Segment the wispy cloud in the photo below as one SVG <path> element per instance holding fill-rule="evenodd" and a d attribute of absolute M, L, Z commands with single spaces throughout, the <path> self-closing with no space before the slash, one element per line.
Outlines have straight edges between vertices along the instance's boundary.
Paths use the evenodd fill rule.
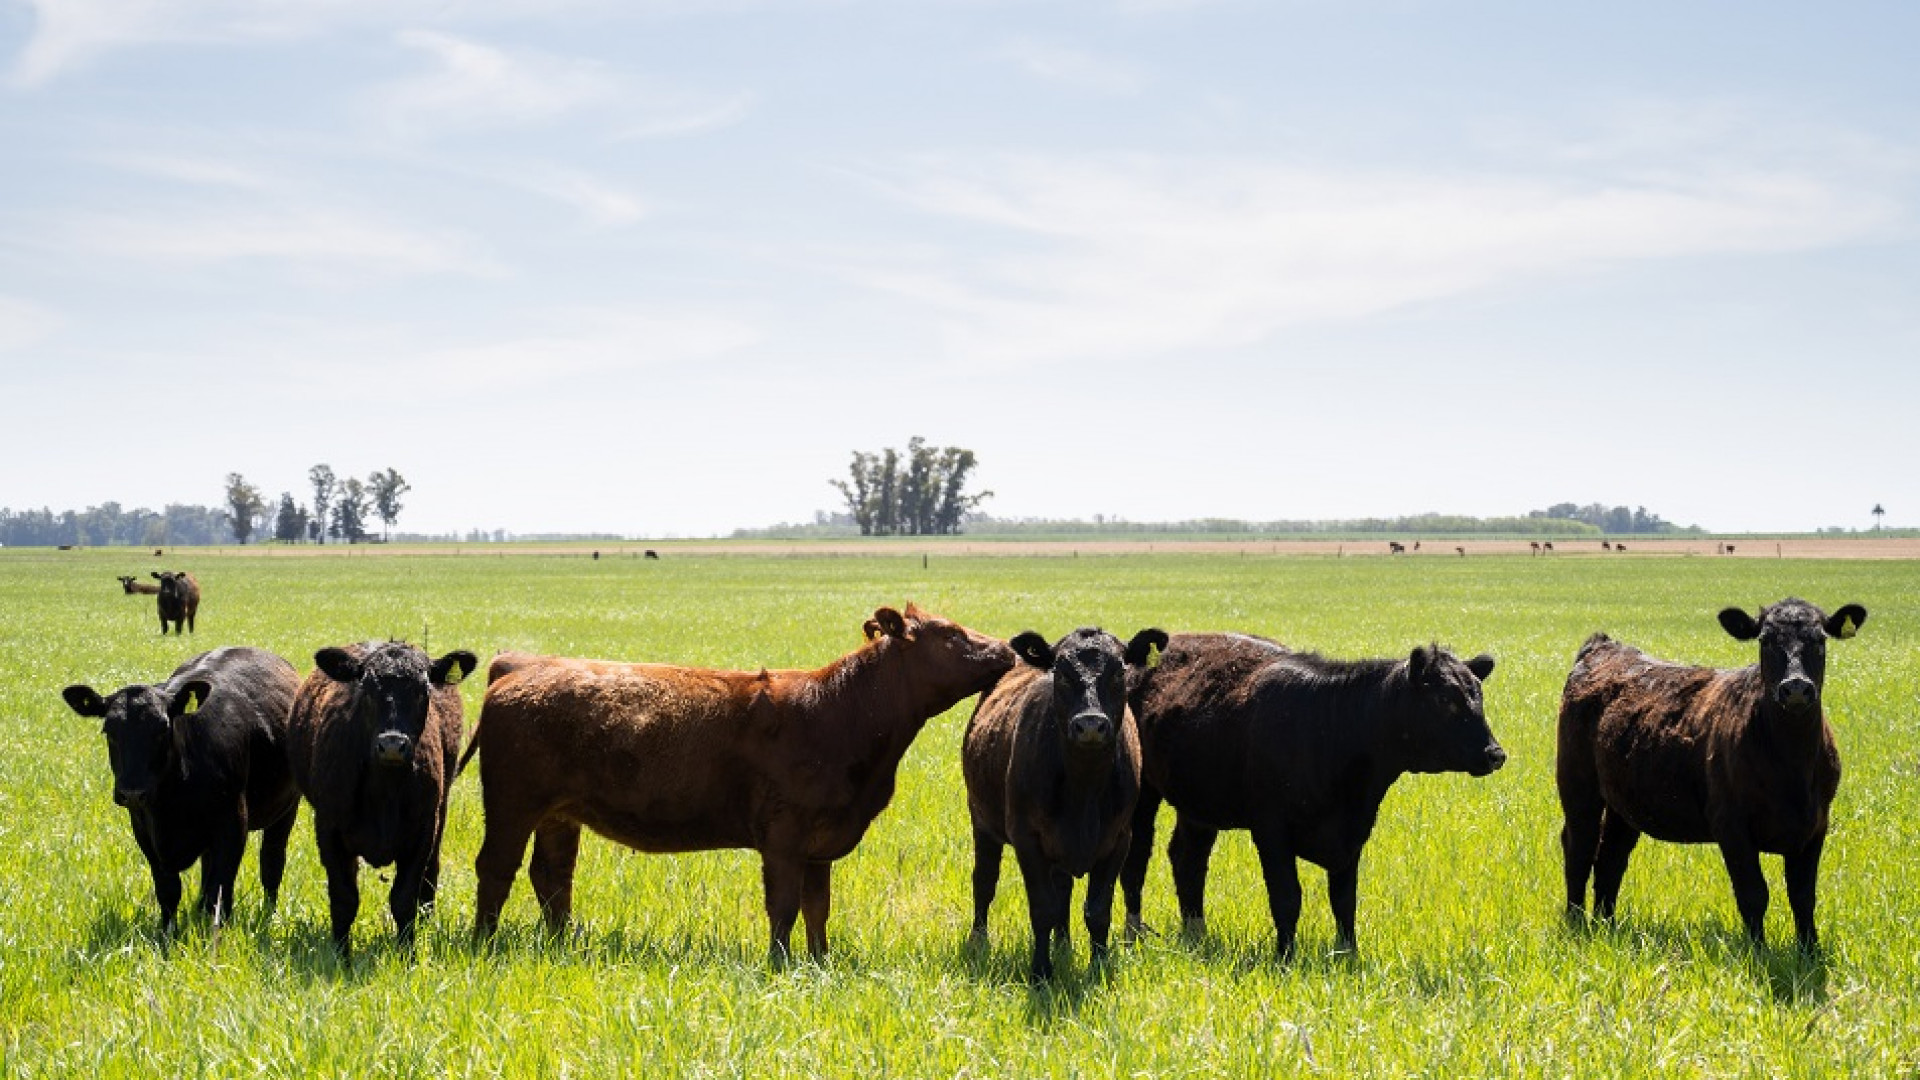
<path fill-rule="evenodd" d="M 1125 95 L 1138 92 L 1143 78 L 1134 67 L 1119 61 L 1100 57 L 1079 49 L 1020 38 L 1000 48 L 996 53 L 997 57 L 1015 64 L 1035 77 L 1101 95 Z"/>
<path fill-rule="evenodd" d="M 257 169 L 220 158 L 177 154 L 149 153 L 112 153 L 101 158 L 105 164 L 123 170 L 188 186 L 258 191 L 272 186 L 273 182 L 269 175 Z"/>
<path fill-rule="evenodd" d="M 60 318 L 45 307 L 23 299 L 0 295 L 0 354 L 25 350 L 41 343 L 57 331 L 61 322 Z"/>
<path fill-rule="evenodd" d="M 455 273 L 492 276 L 501 268 L 471 240 L 458 234 L 420 230 L 346 212 L 315 209 L 274 211 L 202 212 L 191 215 L 85 215 L 55 227 L 56 241 L 86 255 L 186 266 L 245 260 L 265 260 L 307 265 L 403 274 Z"/>
<path fill-rule="evenodd" d="M 609 100 L 616 92 L 616 81 L 604 63 L 524 51 L 514 53 L 480 42 L 429 31 L 413 30 L 400 33 L 399 42 L 430 57 L 431 71 L 384 86 L 375 95 L 379 112 L 391 124 L 402 129 L 455 127 L 464 128 L 503 126 L 544 120 Z"/>
<path fill-rule="evenodd" d="M 584 172 L 557 168 L 538 170 L 509 179 L 508 183 L 550 198 L 574 209 L 591 225 L 609 228 L 625 227 L 639 222 L 649 214 L 649 206 L 641 196 L 620 186 Z"/>

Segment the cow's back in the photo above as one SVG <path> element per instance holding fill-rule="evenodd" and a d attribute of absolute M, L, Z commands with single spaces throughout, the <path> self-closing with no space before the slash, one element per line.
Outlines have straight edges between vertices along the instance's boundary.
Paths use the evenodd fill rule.
<path fill-rule="evenodd" d="M 1238 634 L 1173 634 L 1158 664 L 1143 674 L 1132 697 L 1134 716 L 1139 730 L 1145 778 L 1183 813 L 1216 828 L 1243 827 L 1250 811 L 1248 793 L 1249 740 L 1263 673 L 1292 654 L 1278 643 Z"/>
<path fill-rule="evenodd" d="M 205 679 L 214 689 L 192 730 L 203 740 L 210 736 L 219 743 L 217 748 L 208 748 L 244 779 L 251 826 L 255 827 L 278 818 L 295 800 L 285 742 L 288 720 L 300 683 L 298 673 L 287 660 L 269 651 L 250 647 L 228 647 L 205 653 L 182 664 L 169 679 L 169 686 L 178 687 L 194 679 Z"/>

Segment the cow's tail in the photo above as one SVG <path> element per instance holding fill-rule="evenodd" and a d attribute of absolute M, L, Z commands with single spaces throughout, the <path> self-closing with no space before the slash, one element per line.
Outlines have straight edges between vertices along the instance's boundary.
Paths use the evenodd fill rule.
<path fill-rule="evenodd" d="M 530 657 L 526 654 L 502 653 L 495 656 L 489 666 L 487 677 L 489 688 L 500 679 L 522 667 Z M 463 773 L 470 760 L 474 757 L 480 747 L 482 726 L 486 712 L 484 702 L 467 747 L 459 760 L 454 774 L 456 778 Z"/>

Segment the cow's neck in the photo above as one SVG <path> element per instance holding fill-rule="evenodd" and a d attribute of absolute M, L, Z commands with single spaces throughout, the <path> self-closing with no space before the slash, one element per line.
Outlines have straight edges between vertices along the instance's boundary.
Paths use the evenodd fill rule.
<path fill-rule="evenodd" d="M 1087 750 L 1066 746 L 1061 750 L 1064 769 L 1063 797 L 1067 804 L 1076 805 L 1099 800 L 1110 784 L 1114 771 L 1114 760 L 1117 747 L 1111 746 L 1093 750 Z"/>
<path fill-rule="evenodd" d="M 898 762 L 927 719 L 948 707 L 935 701 L 933 692 L 908 677 L 904 659 L 895 649 L 883 644 L 850 653 L 817 673 L 823 715 L 837 717 L 869 738 L 856 741 L 869 751 L 858 756 L 870 759 L 876 755 Z"/>

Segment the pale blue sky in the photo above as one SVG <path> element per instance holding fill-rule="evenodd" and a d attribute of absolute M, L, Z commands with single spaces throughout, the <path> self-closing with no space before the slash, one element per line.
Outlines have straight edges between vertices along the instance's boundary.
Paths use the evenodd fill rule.
<path fill-rule="evenodd" d="M 1920 289 L 1920 4 L 1877 4 L 806 0 L 0 0 L 0 393 L 11 406 L 0 430 L 0 506 L 217 503 L 228 471 L 304 499 L 310 464 L 358 475 L 392 465 L 414 484 L 402 528 L 706 535 L 832 509 L 849 451 L 928 439 L 976 448 L 997 515 L 1259 518 L 1519 513 L 1563 500 L 1644 505 L 1670 519 L 1730 531 L 1865 526 L 1877 501 L 1893 524 L 1920 524 Z"/>

